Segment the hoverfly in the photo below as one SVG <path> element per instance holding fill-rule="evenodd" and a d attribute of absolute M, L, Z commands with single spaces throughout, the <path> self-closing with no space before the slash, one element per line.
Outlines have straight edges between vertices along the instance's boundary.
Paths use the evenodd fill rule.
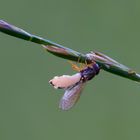
<path fill-rule="evenodd" d="M 64 89 L 65 91 L 64 95 L 63 96 L 60 101 L 59 106 L 62 110 L 68 110 L 73 107 L 78 100 L 84 87 L 87 82 L 87 81 L 91 80 L 94 76 L 98 74 L 100 70 L 100 68 L 98 64 L 94 62 L 94 63 L 91 64 L 81 69 L 77 66 L 73 64 L 72 65 L 73 68 L 79 72 L 71 76 L 67 75 L 60 76 L 56 76 L 51 80 L 48 82 L 55 87 L 53 88 L 60 89 Z"/>

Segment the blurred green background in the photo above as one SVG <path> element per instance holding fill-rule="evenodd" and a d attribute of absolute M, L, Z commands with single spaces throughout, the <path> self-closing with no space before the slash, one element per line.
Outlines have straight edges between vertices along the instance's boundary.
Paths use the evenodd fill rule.
<path fill-rule="evenodd" d="M 51 78 L 57 75 L 69 74 L 70 75 L 74 73 L 67 61 L 56 57 L 44 51 L 39 45 L 25 41 L 0 33 L 0 119 L 0 140 L 86 140 L 140 140 L 140 87 L 139 83 L 102 71 L 97 77 L 88 83 L 78 103 L 72 110 L 65 112 L 59 110 L 58 105 L 60 99 L 63 94 L 63 90 L 55 90 L 47 83 Z M 139 72 L 140 72 L 140 38 L 140 0 L 41 0 L 37 1 L 33 0 L 0 0 L 0 18 L 6 21 L 24 29 L 32 33 L 49 39 L 55 42 L 83 53 L 86 53 L 92 50 L 97 50 L 104 53 Z"/>

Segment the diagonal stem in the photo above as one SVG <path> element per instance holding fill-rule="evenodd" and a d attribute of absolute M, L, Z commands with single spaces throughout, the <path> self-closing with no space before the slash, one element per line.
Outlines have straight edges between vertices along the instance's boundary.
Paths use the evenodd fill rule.
<path fill-rule="evenodd" d="M 80 53 L 71 49 L 65 47 L 59 44 L 55 43 L 51 41 L 40 37 L 29 33 L 21 29 L 2 20 L 0 20 L 0 31 L 7 34 L 18 38 L 23 39 L 27 41 L 30 41 L 38 44 L 45 45 L 44 48 L 51 53 L 60 57 L 62 57 L 70 60 L 77 61 L 80 56 L 80 59 L 81 57 L 80 62 L 85 62 L 85 58 L 88 63 L 89 61 L 88 59 L 87 61 L 86 55 Z M 57 49 L 62 50 L 60 51 L 65 50 L 65 54 L 60 54 L 60 52 L 58 53 L 53 53 L 55 52 L 50 50 L 54 50 L 54 48 Z"/>
<path fill-rule="evenodd" d="M 73 50 L 69 48 L 67 48 L 59 44 L 57 44 L 51 41 L 40 37 L 29 33 L 21 29 L 6 22 L 2 20 L 0 20 L 0 31 L 6 34 L 19 38 L 24 40 L 33 42 L 39 44 L 41 44 L 45 50 L 59 57 L 78 62 L 83 63 L 87 62 L 88 63 L 92 63 L 93 61 L 99 64 L 100 67 L 104 70 L 117 75 L 130 79 L 135 81 L 140 82 L 140 75 L 136 73 L 136 72 L 125 66 L 116 61 L 109 57 L 99 52 L 92 52 L 88 54 L 83 54 Z"/>

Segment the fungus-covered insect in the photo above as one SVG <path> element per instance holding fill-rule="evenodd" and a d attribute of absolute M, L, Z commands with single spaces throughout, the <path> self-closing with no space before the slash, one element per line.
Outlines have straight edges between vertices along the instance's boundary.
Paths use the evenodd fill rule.
<path fill-rule="evenodd" d="M 89 64 L 91 65 L 86 65 L 86 67 L 79 68 L 79 67 L 73 64 L 72 65 L 73 69 L 77 70 L 79 72 L 71 76 L 67 75 L 60 76 L 56 76 L 51 80 L 48 82 L 55 87 L 53 88 L 60 89 L 64 89 L 65 91 L 64 95 L 63 96 L 60 101 L 59 106 L 62 110 L 68 110 L 75 105 L 75 104 L 78 100 L 85 85 L 87 81 L 91 80 L 94 76 L 98 74 L 100 70 L 100 68 L 98 64 L 94 62 L 95 63 Z"/>

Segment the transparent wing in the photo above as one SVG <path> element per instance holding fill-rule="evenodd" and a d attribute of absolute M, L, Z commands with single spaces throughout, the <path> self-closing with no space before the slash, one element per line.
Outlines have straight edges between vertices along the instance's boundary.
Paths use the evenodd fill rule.
<path fill-rule="evenodd" d="M 66 90 L 63 96 L 60 101 L 59 108 L 61 108 L 63 110 L 68 110 L 72 107 L 74 106 L 72 105 L 76 105 L 75 104 L 78 100 L 80 96 L 82 91 L 85 84 L 86 83 L 84 83 L 81 81 L 72 86 L 67 89 Z"/>

